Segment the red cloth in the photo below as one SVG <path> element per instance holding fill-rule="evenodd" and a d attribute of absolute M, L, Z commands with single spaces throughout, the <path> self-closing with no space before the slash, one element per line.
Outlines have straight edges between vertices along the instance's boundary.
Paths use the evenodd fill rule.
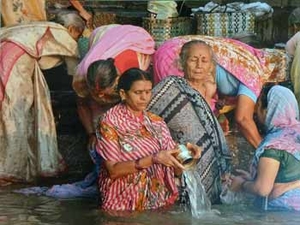
<path fill-rule="evenodd" d="M 121 74 L 127 70 L 131 68 L 139 68 L 139 64 L 137 54 L 135 51 L 131 50 L 126 50 L 116 56 L 115 59 L 115 65 L 119 72 Z"/>

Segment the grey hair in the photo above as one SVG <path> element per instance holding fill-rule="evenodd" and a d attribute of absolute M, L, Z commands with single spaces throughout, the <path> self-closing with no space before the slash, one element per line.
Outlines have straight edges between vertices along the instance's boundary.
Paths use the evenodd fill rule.
<path fill-rule="evenodd" d="M 77 29 L 77 30 L 82 31 L 85 29 L 85 23 L 84 21 L 77 12 L 73 11 L 61 11 L 56 15 L 55 22 L 56 22 L 62 25 L 67 28 L 72 25 L 73 26 Z"/>
<path fill-rule="evenodd" d="M 216 58 L 214 53 L 210 45 L 209 45 L 205 42 L 201 40 L 193 40 L 188 42 L 187 42 L 182 46 L 180 54 L 179 53 L 180 61 L 179 61 L 181 68 L 182 66 L 183 70 L 186 65 L 187 60 L 189 56 L 189 52 L 192 47 L 196 45 L 203 45 L 208 47 L 211 55 L 214 66 L 216 65 Z"/>
<path fill-rule="evenodd" d="M 114 60 L 113 58 L 109 58 L 106 60 L 99 60 L 92 63 L 88 68 L 87 77 L 86 79 L 88 87 L 99 90 L 104 89 L 110 87 L 112 87 L 114 83 L 118 76 L 116 68 L 114 64 Z"/>

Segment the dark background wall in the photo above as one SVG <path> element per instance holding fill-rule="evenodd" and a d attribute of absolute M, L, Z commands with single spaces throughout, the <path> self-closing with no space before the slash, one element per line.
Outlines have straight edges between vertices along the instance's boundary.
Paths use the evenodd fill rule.
<path fill-rule="evenodd" d="M 81 0 L 82 5 L 89 11 L 95 14 L 96 25 L 102 25 L 112 23 L 130 23 L 136 25 L 141 24 L 142 19 L 147 13 L 147 5 L 148 1 L 144 0 L 134 1 L 125 0 L 115 1 L 89 0 Z M 267 47 L 270 47 L 276 43 L 285 42 L 288 40 L 289 26 L 288 21 L 288 17 L 294 8 L 300 7 L 300 0 L 261 0 L 260 2 L 264 2 L 273 7 L 274 11 L 272 18 L 267 21 L 262 21 L 258 22 L 259 30 L 259 36 L 265 36 L 261 38 Z M 187 8 L 197 8 L 206 4 L 211 1 L 205 0 L 185 0 L 184 3 Z M 220 4 L 225 4 L 233 2 L 240 2 L 249 3 L 258 2 L 254 0 L 237 1 L 225 0 L 216 0 L 213 2 Z M 57 1 L 51 0 L 46 1 L 48 9 L 52 7 L 54 3 L 68 4 L 69 0 L 59 0 Z M 177 4 L 180 5 L 183 1 L 176 0 Z"/>

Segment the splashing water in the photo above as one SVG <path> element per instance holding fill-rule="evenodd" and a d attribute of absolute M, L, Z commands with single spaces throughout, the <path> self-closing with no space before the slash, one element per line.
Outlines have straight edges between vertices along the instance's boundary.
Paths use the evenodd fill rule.
<path fill-rule="evenodd" d="M 196 170 L 192 169 L 183 172 L 183 175 L 185 179 L 186 183 L 187 190 L 190 202 L 190 209 L 193 217 L 196 218 L 200 218 L 205 214 L 207 217 L 207 213 L 218 214 L 219 214 L 219 212 L 211 209 L 211 203 L 206 193 L 204 186 L 202 185 L 201 178 L 199 174 Z"/>

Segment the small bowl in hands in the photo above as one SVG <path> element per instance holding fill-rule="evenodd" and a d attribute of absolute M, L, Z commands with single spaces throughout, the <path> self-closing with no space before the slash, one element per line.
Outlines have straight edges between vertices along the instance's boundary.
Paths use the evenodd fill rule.
<path fill-rule="evenodd" d="M 178 149 L 181 151 L 175 156 L 178 161 L 183 165 L 186 170 L 190 169 L 191 168 L 196 164 L 197 160 L 198 159 L 194 159 L 191 153 L 191 152 L 185 145 L 181 144 L 179 146 L 178 144 Z"/>

